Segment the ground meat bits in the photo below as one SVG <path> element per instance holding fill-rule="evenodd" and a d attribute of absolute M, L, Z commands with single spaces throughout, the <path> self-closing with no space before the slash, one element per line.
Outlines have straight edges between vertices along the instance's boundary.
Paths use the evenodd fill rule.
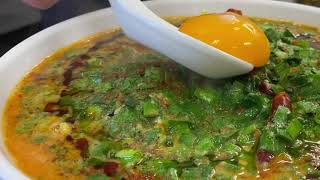
<path fill-rule="evenodd" d="M 106 174 L 108 176 L 113 176 L 117 173 L 119 168 L 119 164 L 115 162 L 107 162 L 103 165 L 102 169 L 103 167 L 104 174 Z"/>
<path fill-rule="evenodd" d="M 264 80 L 262 81 L 261 82 L 259 86 L 259 90 L 260 92 L 272 97 L 273 96 L 276 94 L 272 91 L 272 88 L 269 82 L 270 81 Z"/>
<path fill-rule="evenodd" d="M 274 155 L 271 153 L 267 151 L 261 150 L 257 152 L 256 156 L 259 163 L 267 163 L 271 161 L 273 159 Z"/>
<path fill-rule="evenodd" d="M 80 150 L 80 154 L 82 157 L 86 157 L 87 155 L 88 150 L 89 146 L 88 140 L 84 138 L 79 138 L 81 139 L 77 139 L 75 143 L 75 147 L 79 150 Z"/>

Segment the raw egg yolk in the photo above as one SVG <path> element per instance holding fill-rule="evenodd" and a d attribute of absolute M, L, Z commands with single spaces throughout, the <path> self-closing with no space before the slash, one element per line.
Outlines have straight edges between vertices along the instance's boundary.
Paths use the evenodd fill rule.
<path fill-rule="evenodd" d="M 260 67 L 264 65 L 268 62 L 270 54 L 269 42 L 266 36 L 262 30 L 253 22 L 249 18 L 230 12 L 220 14 L 210 14 L 193 17 L 186 20 L 180 27 L 180 31 L 193 37 L 210 45 L 234 56 L 248 62 L 252 64 L 256 67 Z"/>

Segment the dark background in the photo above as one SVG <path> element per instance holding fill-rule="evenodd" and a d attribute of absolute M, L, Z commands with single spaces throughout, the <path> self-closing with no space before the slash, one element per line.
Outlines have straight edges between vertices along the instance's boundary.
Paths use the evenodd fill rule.
<path fill-rule="evenodd" d="M 86 13 L 100 9 L 105 8 L 110 6 L 108 0 L 61 0 L 56 4 L 52 7 L 46 10 L 40 10 L 29 7 L 21 2 L 20 0 L 0 0 L 0 30 L 4 29 L 2 33 L 0 31 L 0 57 L 7 51 L 20 42 L 43 29 L 70 18 Z M 9 10 L 5 8 L 11 8 Z"/>

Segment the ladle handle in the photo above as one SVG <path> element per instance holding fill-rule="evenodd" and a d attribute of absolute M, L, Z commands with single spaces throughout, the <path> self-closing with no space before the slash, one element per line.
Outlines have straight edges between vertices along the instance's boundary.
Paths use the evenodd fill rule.
<path fill-rule="evenodd" d="M 171 31 L 171 33 L 176 33 L 177 28 L 171 24 L 167 22 L 155 14 L 150 10 L 139 0 L 110 0 L 113 11 L 116 11 L 115 15 L 116 15 L 119 23 L 127 35 L 139 41 L 144 39 L 150 37 L 147 30 L 150 29 L 142 26 L 151 26 L 150 30 L 156 28 L 161 31 Z"/>

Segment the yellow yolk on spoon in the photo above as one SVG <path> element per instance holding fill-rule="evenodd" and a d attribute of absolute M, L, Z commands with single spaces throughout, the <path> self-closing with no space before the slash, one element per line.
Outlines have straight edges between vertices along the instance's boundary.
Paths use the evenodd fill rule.
<path fill-rule="evenodd" d="M 193 17 L 186 20 L 180 27 L 180 31 L 208 44 L 240 59 L 252 64 L 256 67 L 260 67 L 268 63 L 270 52 L 269 43 L 267 38 L 263 31 L 253 22 L 249 18 L 230 12 L 220 14 L 210 14 Z"/>

